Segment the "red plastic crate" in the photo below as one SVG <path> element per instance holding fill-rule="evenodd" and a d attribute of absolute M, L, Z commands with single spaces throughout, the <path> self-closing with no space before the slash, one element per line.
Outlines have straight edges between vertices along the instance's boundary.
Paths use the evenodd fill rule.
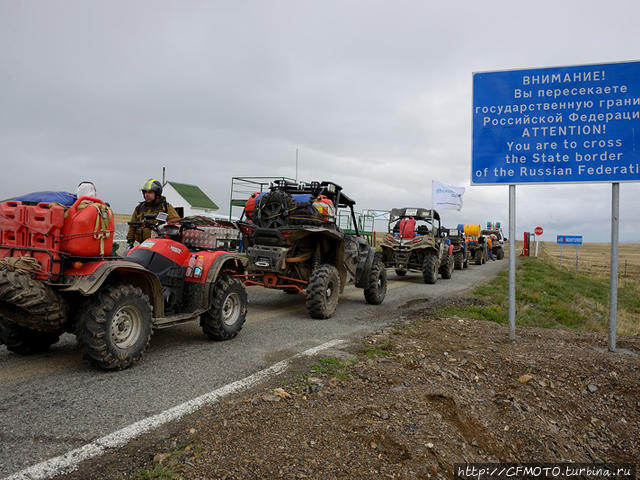
<path fill-rule="evenodd" d="M 16 229 L 6 229 L 0 231 L 0 245 L 10 246 L 11 247 L 19 247 L 28 246 L 28 238 L 26 228 L 21 226 Z"/>
<path fill-rule="evenodd" d="M 45 234 L 31 231 L 29 234 L 29 238 L 28 245 L 32 248 L 51 250 L 56 252 L 59 250 L 60 238 L 59 231 L 58 234 Z"/>
<path fill-rule="evenodd" d="M 11 246 L 24 246 L 28 242 L 24 217 L 25 213 L 21 202 L 14 201 L 0 202 L 0 244 Z"/>
<path fill-rule="evenodd" d="M 22 207 L 25 211 L 25 223 L 31 231 L 46 234 L 54 234 L 59 235 L 61 229 L 64 224 L 64 208 L 58 205 L 51 205 L 47 203 L 40 203 L 36 205 L 23 205 Z"/>

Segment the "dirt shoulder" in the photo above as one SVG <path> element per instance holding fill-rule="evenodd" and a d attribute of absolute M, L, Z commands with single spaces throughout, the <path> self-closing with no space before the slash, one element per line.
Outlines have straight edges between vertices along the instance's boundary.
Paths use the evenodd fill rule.
<path fill-rule="evenodd" d="M 508 342 L 506 327 L 495 323 L 442 317 L 424 310 L 401 313 L 401 325 L 351 345 L 347 352 L 328 360 L 300 363 L 288 373 L 242 395 L 225 400 L 84 465 L 67 479 L 176 478 L 196 479 L 297 478 L 451 478 L 454 463 L 511 461 L 636 462 L 640 455 L 640 337 L 618 338 L 618 346 L 629 352 L 612 354 L 606 351 L 606 339 L 600 335 L 555 329 L 519 328 L 517 342 Z"/>

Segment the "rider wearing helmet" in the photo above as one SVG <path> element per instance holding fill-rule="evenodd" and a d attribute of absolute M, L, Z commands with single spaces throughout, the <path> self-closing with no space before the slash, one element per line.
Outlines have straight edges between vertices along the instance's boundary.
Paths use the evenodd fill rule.
<path fill-rule="evenodd" d="M 144 216 L 148 214 L 156 214 L 162 212 L 168 213 L 168 221 L 176 220 L 180 218 L 173 206 L 167 202 L 162 193 L 163 188 L 161 182 L 155 179 L 150 179 L 143 184 L 141 190 L 145 201 L 140 202 L 135 209 L 131 217 L 131 222 L 140 222 L 144 221 Z M 139 244 L 151 236 L 151 230 L 146 228 L 130 226 L 127 236 L 127 242 L 131 248 L 136 240 Z"/>

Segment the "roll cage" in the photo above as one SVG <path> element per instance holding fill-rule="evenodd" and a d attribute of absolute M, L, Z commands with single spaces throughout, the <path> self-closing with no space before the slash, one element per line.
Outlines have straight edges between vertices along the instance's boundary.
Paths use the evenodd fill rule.
<path fill-rule="evenodd" d="M 413 217 L 417 222 L 422 221 L 431 226 L 431 227 L 436 235 L 440 235 L 441 229 L 441 222 L 439 213 L 433 209 L 419 208 L 410 208 L 394 208 L 389 212 L 388 232 L 392 233 L 395 227 L 399 225 L 399 221 L 404 218 Z"/>
<path fill-rule="evenodd" d="M 309 194 L 313 197 L 323 195 L 333 202 L 335 208 L 349 208 L 356 236 L 360 236 L 358 228 L 358 224 L 353 206 L 357 203 L 344 193 L 341 186 L 333 182 L 326 181 L 318 182 L 292 182 L 285 180 L 275 180 L 269 187 L 270 191 L 282 191 L 292 195 L 296 194 Z M 333 223 L 338 222 L 335 219 Z"/>

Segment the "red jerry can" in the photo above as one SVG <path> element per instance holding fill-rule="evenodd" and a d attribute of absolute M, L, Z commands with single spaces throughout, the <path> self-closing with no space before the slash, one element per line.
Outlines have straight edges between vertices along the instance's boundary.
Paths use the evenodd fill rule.
<path fill-rule="evenodd" d="M 412 217 L 404 217 L 400 222 L 400 227 L 399 225 L 400 233 L 400 239 L 412 239 L 415 235 L 415 230 L 416 220 Z"/>
<path fill-rule="evenodd" d="M 115 227 L 113 212 L 102 200 L 90 197 L 81 197 L 73 204 L 67 212 L 62 232 L 61 250 L 76 256 L 97 256 L 110 255 L 113 248 L 113 238 Z"/>

